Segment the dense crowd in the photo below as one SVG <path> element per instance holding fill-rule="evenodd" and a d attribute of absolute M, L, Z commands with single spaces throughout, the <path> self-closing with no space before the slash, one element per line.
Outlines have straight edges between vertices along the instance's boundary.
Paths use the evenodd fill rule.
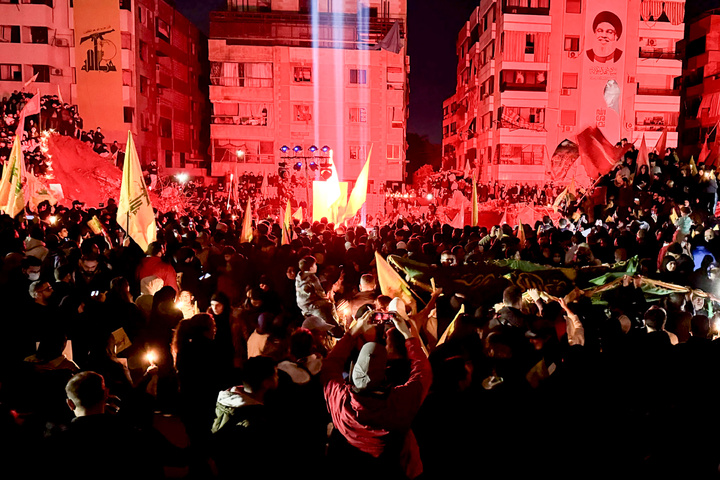
<path fill-rule="evenodd" d="M 162 477 L 170 467 L 184 467 L 192 478 L 249 476 L 319 478 L 456 478 L 460 476 L 649 477 L 718 478 L 720 451 L 711 423 L 718 386 L 718 258 L 717 183 L 712 168 L 679 160 L 672 150 L 639 168 L 633 149 L 614 170 L 598 180 L 595 191 L 563 199 L 559 223 L 546 218 L 534 225 L 455 228 L 432 219 L 400 219 L 369 228 L 295 221 L 292 240 L 282 245 L 281 225 L 268 219 L 254 225 L 252 242 L 240 243 L 242 211 L 207 210 L 180 217 L 171 212 L 158 214 L 158 239 L 143 252 L 115 223 L 116 204 L 110 199 L 102 210 L 42 205 L 32 221 L 0 216 L 0 293 L 4 305 L 0 389 L 6 465 L 30 477 L 67 472 L 78 478 Z M 482 271 L 486 261 L 512 259 L 575 270 L 637 258 L 637 270 L 598 298 L 577 293 L 559 300 L 519 282 L 491 295 L 487 275 L 484 294 L 468 295 L 451 289 L 411 287 L 415 303 L 381 293 L 377 252 L 382 259 L 391 254 L 429 266 L 439 276 Z M 190 442 L 185 448 L 158 434 L 156 411 L 180 418 Z M 652 297 L 643 292 L 643 279 L 663 281 L 678 287 Z M 89 224 L 94 215 L 103 224 L 99 234 Z M 390 285 L 400 292 L 400 279 Z"/>
<path fill-rule="evenodd" d="M 83 130 L 83 119 L 78 113 L 78 107 L 64 102 L 56 95 L 45 95 L 40 98 L 40 113 L 26 117 L 21 145 L 27 168 L 37 176 L 45 175 L 48 170 L 48 158 L 43 148 L 41 136 L 46 131 L 52 130 L 62 135 L 74 137 L 92 147 L 95 152 L 116 162 L 121 155 L 117 142 L 107 146 L 104 135 L 99 126 L 94 130 Z M 0 115 L 3 119 L 0 123 L 0 166 L 4 166 L 9 157 L 15 137 L 21 111 L 32 97 L 32 93 L 21 91 L 16 91 L 0 100 Z"/>

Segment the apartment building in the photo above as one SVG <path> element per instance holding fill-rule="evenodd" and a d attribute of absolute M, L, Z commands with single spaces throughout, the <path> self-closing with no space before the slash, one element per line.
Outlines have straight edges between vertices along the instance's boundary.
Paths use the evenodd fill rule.
<path fill-rule="evenodd" d="M 589 126 L 597 126 L 612 143 L 624 138 L 637 142 L 644 135 L 648 145 L 653 146 L 665 128 L 668 132 L 668 146 L 676 146 L 681 93 L 675 82 L 683 67 L 674 45 L 684 36 L 684 1 L 610 0 L 599 2 L 583 0 L 482 0 L 459 33 L 457 43 L 458 66 L 456 92 L 443 103 L 443 154 L 446 165 L 462 169 L 467 163 L 477 167 L 484 181 L 541 183 L 550 178 L 552 154 L 563 140 L 575 141 L 578 133 Z"/>
<path fill-rule="evenodd" d="M 4 42 L 0 44 L 0 96 L 19 90 L 37 73 L 35 83 L 27 87 L 28 91 L 39 90 L 42 95 L 60 95 L 65 102 L 77 104 L 86 130 L 102 127 L 106 142 L 118 141 L 123 146 L 129 129 L 136 135 L 136 144 L 143 164 L 156 159 L 160 167 L 170 173 L 181 170 L 204 176 L 209 142 L 209 111 L 207 105 L 207 39 L 166 0 L 5 0 L 0 3 L 0 33 Z"/>
<path fill-rule="evenodd" d="M 370 192 L 387 182 L 403 182 L 405 173 L 405 146 L 409 63 L 404 44 L 406 25 L 406 0 L 335 1 L 281 0 L 228 0 L 227 10 L 212 12 L 209 39 L 212 175 L 219 176 L 235 173 L 276 173 L 282 163 L 292 174 L 294 164 L 303 170 L 305 162 L 325 161 L 321 147 L 330 148 L 341 181 L 355 181 L 371 149 Z M 388 41 L 385 48 L 374 48 L 382 40 Z M 321 171 L 312 170 L 309 175 L 317 179 Z"/>

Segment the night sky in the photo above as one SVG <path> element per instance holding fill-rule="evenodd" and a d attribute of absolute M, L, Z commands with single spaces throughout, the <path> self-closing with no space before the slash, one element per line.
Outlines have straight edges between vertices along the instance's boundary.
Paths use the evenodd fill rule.
<path fill-rule="evenodd" d="M 440 143 L 442 123 L 442 101 L 454 92 L 457 61 L 455 54 L 455 44 L 459 30 L 479 1 L 474 0 L 409 0 L 408 37 L 408 51 L 410 58 L 410 114 L 408 128 L 409 132 L 428 136 L 433 143 Z M 177 9 L 205 32 L 208 33 L 209 11 L 225 8 L 226 0 L 176 0 Z"/>

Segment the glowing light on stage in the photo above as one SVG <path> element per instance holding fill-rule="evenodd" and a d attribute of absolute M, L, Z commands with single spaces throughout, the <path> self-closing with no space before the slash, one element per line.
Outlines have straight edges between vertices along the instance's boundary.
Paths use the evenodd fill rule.
<path fill-rule="evenodd" d="M 287 145 L 283 145 L 280 149 L 281 152 L 286 153 L 288 152 L 289 148 Z"/>
<path fill-rule="evenodd" d="M 301 151 L 302 149 L 303 148 L 299 145 L 297 145 L 293 147 L 293 151 L 296 152 L 296 153 Z"/>
<path fill-rule="evenodd" d="M 175 175 L 175 177 L 178 182 L 182 184 L 185 184 L 189 179 L 189 174 L 185 172 L 183 172 Z"/>
<path fill-rule="evenodd" d="M 244 152 L 243 150 L 239 150 L 239 148 L 236 152 L 237 157 L 239 158 L 243 157 L 245 153 Z"/>
<path fill-rule="evenodd" d="M 53 225 L 57 223 L 57 217 L 55 216 L 50 216 L 50 218 L 49 219 L 51 224 Z"/>
<path fill-rule="evenodd" d="M 329 146 L 325 145 L 321 148 L 321 150 L 323 153 L 327 153 L 330 149 Z"/>
<path fill-rule="evenodd" d="M 428 193 L 426 196 L 426 199 L 430 201 L 431 200 L 434 198 L 432 193 Z"/>

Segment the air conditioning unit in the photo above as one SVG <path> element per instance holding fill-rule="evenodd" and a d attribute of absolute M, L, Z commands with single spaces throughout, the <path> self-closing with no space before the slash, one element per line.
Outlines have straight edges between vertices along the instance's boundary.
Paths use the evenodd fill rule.
<path fill-rule="evenodd" d="M 58 76 L 62 76 L 63 74 L 63 73 L 62 69 L 55 68 L 51 68 L 50 71 L 51 75 Z"/>
<path fill-rule="evenodd" d="M 64 38 L 56 38 L 55 43 L 56 46 L 63 47 L 69 47 L 70 45 L 70 43 L 68 39 Z"/>
<path fill-rule="evenodd" d="M 628 83 L 637 83 L 636 80 L 637 79 L 633 76 L 628 76 L 627 84 Z"/>
<path fill-rule="evenodd" d="M 656 44 L 656 39 L 648 39 L 647 44 L 649 46 L 655 46 Z"/>
<path fill-rule="evenodd" d="M 576 58 L 578 54 L 578 52 L 573 51 L 569 51 L 571 52 L 568 52 L 568 57 L 571 58 Z"/>
<path fill-rule="evenodd" d="M 569 96 L 570 94 L 570 89 L 561 89 L 561 95 L 564 96 Z"/>

